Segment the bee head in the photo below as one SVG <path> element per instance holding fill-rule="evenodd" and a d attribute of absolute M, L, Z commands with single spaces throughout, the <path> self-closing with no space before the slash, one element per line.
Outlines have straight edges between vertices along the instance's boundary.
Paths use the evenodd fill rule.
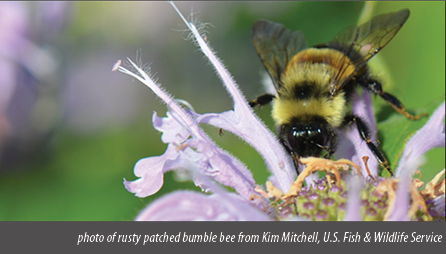
<path fill-rule="evenodd" d="M 324 150 L 328 151 L 328 157 L 335 151 L 335 133 L 329 125 L 324 121 L 318 121 L 316 122 L 298 122 L 288 125 L 286 124 L 281 126 L 279 135 L 281 141 L 288 151 L 289 152 L 297 156 L 302 157 L 314 156 L 319 157 Z"/>

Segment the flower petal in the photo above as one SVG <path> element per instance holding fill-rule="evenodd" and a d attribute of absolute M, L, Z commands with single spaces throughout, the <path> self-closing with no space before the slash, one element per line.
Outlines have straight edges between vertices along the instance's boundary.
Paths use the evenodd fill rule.
<path fill-rule="evenodd" d="M 191 22 L 187 22 L 186 20 L 173 3 L 171 3 L 175 9 L 191 31 L 200 48 L 204 54 L 212 64 L 222 80 L 226 88 L 234 100 L 234 111 L 228 111 L 221 115 L 211 114 L 200 118 L 199 122 L 205 122 L 232 132 L 239 136 L 253 146 L 262 156 L 265 160 L 269 170 L 275 175 L 279 184 L 277 187 L 286 192 L 288 190 L 296 176 L 296 172 L 289 157 L 282 146 L 274 135 L 260 120 L 253 112 L 249 106 L 246 99 L 243 95 L 227 70 L 209 47 L 209 43 L 204 41 L 197 29 Z"/>
<path fill-rule="evenodd" d="M 346 210 L 346 214 L 344 218 L 344 221 L 362 221 L 362 219 L 360 215 L 361 207 L 360 192 L 361 194 L 361 184 L 360 180 L 356 177 L 352 177 L 348 179 L 348 184 L 349 188 L 348 193 L 348 201 Z"/>
<path fill-rule="evenodd" d="M 356 123 L 354 123 L 345 131 L 339 137 L 345 137 L 348 139 L 341 139 L 341 141 L 338 150 L 335 155 L 339 158 L 347 158 L 362 168 L 362 174 L 366 180 L 368 176 L 364 162 L 362 159 L 365 155 L 369 157 L 367 164 L 371 173 L 374 177 L 378 175 L 378 161 L 368 146 L 359 133 Z M 352 95 L 352 111 L 354 115 L 360 118 L 368 127 L 371 137 L 371 141 L 376 145 L 377 129 L 370 93 L 364 91 L 361 96 L 355 91 Z"/>
<path fill-rule="evenodd" d="M 193 140 L 189 143 L 193 143 L 196 148 L 205 156 L 209 163 L 208 167 L 202 169 L 202 172 L 209 176 L 213 176 L 215 180 L 227 186 L 232 187 L 242 196 L 248 199 L 254 194 L 255 181 L 252 176 L 251 172 L 247 169 L 245 165 L 237 159 L 221 149 L 213 143 L 197 141 L 198 140 Z"/>
<path fill-rule="evenodd" d="M 393 210 L 387 220 L 392 221 L 409 221 L 408 215 L 410 198 L 409 194 L 410 192 L 409 186 L 411 177 L 411 171 L 416 169 L 420 164 L 420 163 L 411 158 L 411 170 L 405 170 L 399 177 L 400 181 L 399 182 L 394 205 L 393 206 Z"/>
<path fill-rule="evenodd" d="M 442 194 L 433 200 L 434 208 L 438 213 L 441 217 L 445 217 L 445 194 Z"/>
<path fill-rule="evenodd" d="M 171 143 L 180 144 L 189 138 L 190 134 L 184 126 L 183 126 L 177 121 L 172 117 L 170 112 L 167 112 L 167 117 L 158 117 L 155 111 L 152 118 L 154 128 L 159 131 L 163 133 L 161 137 L 163 143 Z"/>
<path fill-rule="evenodd" d="M 146 197 L 151 195 L 155 193 L 162 187 L 163 183 L 163 179 L 164 173 L 172 168 L 165 167 L 167 161 L 173 161 L 178 157 L 178 153 L 173 145 L 169 145 L 166 151 L 163 155 L 155 157 L 151 157 L 142 159 L 137 162 L 134 169 L 135 175 L 141 178 L 131 182 L 124 179 L 124 184 L 126 188 L 129 192 L 136 193 L 136 196 L 141 197 Z"/>
<path fill-rule="evenodd" d="M 162 184 L 160 174 L 172 169 L 189 167 L 191 169 L 199 168 L 202 172 L 212 176 L 221 183 L 233 188 L 241 195 L 245 198 L 249 199 L 254 192 L 255 182 L 251 173 L 244 164 L 217 146 L 198 125 L 196 121 L 191 114 L 178 105 L 176 101 L 170 96 L 159 86 L 140 68 L 130 60 L 129 61 L 133 66 L 137 70 L 138 74 L 133 73 L 121 66 L 117 67 L 119 71 L 128 74 L 137 79 L 147 86 L 160 98 L 165 102 L 170 109 L 167 119 L 161 119 L 154 115 L 154 125 L 160 130 L 164 132 L 163 137 L 163 141 L 168 142 L 181 142 L 181 144 L 175 143 L 170 143 L 166 156 L 156 157 L 154 166 L 148 163 L 141 164 L 141 166 L 135 166 L 135 174 L 142 177 L 141 181 L 136 181 L 133 186 L 128 182 L 124 183 L 132 190 L 138 192 L 138 195 L 150 195 L 157 191 Z M 191 139 L 185 140 L 190 133 Z M 147 184 L 154 184 L 153 189 Z"/>
<path fill-rule="evenodd" d="M 434 112 L 432 116 L 427 123 L 410 138 L 406 145 L 398 167 L 396 170 L 396 176 L 402 175 L 402 172 L 408 168 L 414 168 L 410 166 L 409 159 L 417 160 L 428 151 L 433 148 L 438 147 L 445 147 L 445 127 L 444 123 L 445 111 L 445 102 Z"/>
<path fill-rule="evenodd" d="M 262 212 L 239 198 L 229 194 L 224 195 L 220 194 L 207 195 L 190 191 L 179 191 L 167 195 L 157 200 L 144 209 L 136 218 L 137 221 L 261 221 L 270 220 L 270 218 Z"/>
<path fill-rule="evenodd" d="M 290 164 L 290 158 L 285 154 L 282 146 L 278 142 L 276 138 L 262 125 L 262 128 L 252 121 L 250 123 L 248 120 L 253 117 L 253 112 L 249 113 L 249 117 L 245 114 L 240 115 L 239 113 L 231 110 L 217 114 L 194 114 L 199 123 L 206 123 L 233 133 L 253 146 L 264 158 L 270 170 L 274 175 L 277 181 L 277 186 L 282 190 L 289 190 L 288 182 L 297 176 L 294 166 L 292 171 L 287 170 L 287 164 Z M 271 162 L 278 167 L 274 167 L 269 164 Z"/>

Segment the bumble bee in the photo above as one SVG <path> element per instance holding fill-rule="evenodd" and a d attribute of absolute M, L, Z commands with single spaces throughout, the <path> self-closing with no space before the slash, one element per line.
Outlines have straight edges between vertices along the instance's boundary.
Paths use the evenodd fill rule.
<path fill-rule="evenodd" d="M 338 138 L 335 130 L 356 123 L 359 133 L 381 165 L 393 174 L 384 155 L 370 139 L 370 133 L 364 121 L 359 117 L 347 112 L 347 105 L 354 90 L 359 86 L 367 91 L 380 96 L 398 112 L 411 119 L 418 119 L 421 115 L 410 115 L 402 104 L 395 96 L 383 91 L 381 83 L 373 77 L 369 70 L 367 62 L 389 43 L 409 17 L 409 10 L 405 9 L 398 12 L 384 14 L 376 16 L 364 24 L 347 28 L 338 33 L 332 41 L 308 48 L 304 35 L 300 30 L 292 32 L 282 24 L 261 20 L 254 23 L 252 30 L 252 39 L 255 49 L 274 84 L 277 94 L 265 94 L 250 102 L 251 107 L 264 105 L 274 100 L 272 114 L 277 126 L 278 137 L 283 146 L 292 157 L 296 167 L 300 157 L 319 156 L 325 151 L 327 159 L 335 152 Z"/>

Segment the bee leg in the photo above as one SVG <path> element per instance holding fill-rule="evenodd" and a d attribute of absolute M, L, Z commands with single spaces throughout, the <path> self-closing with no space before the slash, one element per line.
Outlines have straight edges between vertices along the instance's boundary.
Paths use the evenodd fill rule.
<path fill-rule="evenodd" d="M 295 169 L 297 173 L 297 175 L 299 175 L 299 171 L 298 171 L 300 159 L 301 157 L 293 152 L 290 153 L 292 158 Z"/>
<path fill-rule="evenodd" d="M 361 137 L 365 142 L 380 164 L 383 167 L 389 172 L 392 177 L 393 173 L 389 166 L 389 164 L 387 160 L 383 154 L 376 145 L 372 143 L 370 136 L 370 132 L 368 128 L 361 118 L 353 115 L 349 115 L 351 116 L 348 116 L 344 119 L 345 123 L 349 125 L 355 122 L 357 126 L 359 133 Z"/>
<path fill-rule="evenodd" d="M 388 93 L 383 91 L 381 83 L 371 78 L 367 78 L 369 79 L 358 80 L 361 85 L 369 91 L 375 94 L 379 95 L 391 106 L 399 113 L 403 115 L 412 120 L 417 120 L 422 117 L 427 115 L 427 113 L 423 113 L 418 115 L 413 115 L 407 112 L 403 104 L 394 96 Z"/>
<path fill-rule="evenodd" d="M 334 154 L 338 143 L 338 139 L 336 133 L 332 130 L 329 131 L 330 138 L 329 136 L 330 142 L 330 144 L 327 151 L 328 151 L 328 158 L 329 158 Z"/>
<path fill-rule="evenodd" d="M 275 97 L 274 95 L 270 94 L 265 94 L 261 95 L 249 103 L 250 106 L 253 107 L 257 105 L 262 106 L 267 104 L 271 102 Z"/>

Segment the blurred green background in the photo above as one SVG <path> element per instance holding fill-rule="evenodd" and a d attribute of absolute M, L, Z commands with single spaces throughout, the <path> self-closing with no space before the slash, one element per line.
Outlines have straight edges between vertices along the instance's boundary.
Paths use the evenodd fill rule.
<path fill-rule="evenodd" d="M 30 133 L 18 138 L 13 134 L 0 140 L 2 157 L 0 161 L 0 220 L 37 221 L 77 220 L 97 221 L 131 220 L 151 201 L 175 189 L 195 188 L 191 182 L 177 182 L 171 173 L 165 174 L 165 184 L 157 194 L 143 199 L 136 197 L 124 188 L 123 179 L 134 180 L 133 167 L 139 159 L 163 154 L 166 147 L 161 141 L 160 134 L 151 126 L 151 118 L 154 111 L 164 116 L 166 108 L 150 90 L 126 75 L 110 71 L 114 61 L 128 57 L 135 59 L 137 50 L 142 50 L 142 63 L 151 63 L 151 69 L 165 89 L 176 97 L 190 102 L 198 113 L 227 111 L 232 108 L 232 102 L 212 68 L 193 44 L 185 40 L 187 33 L 181 31 L 186 27 L 168 2 L 70 2 L 64 8 L 64 27 L 50 38 L 34 37 L 36 45 L 51 49 L 59 67 L 54 79 L 37 86 L 28 121 L 19 122 L 43 131 Z M 192 12 L 201 21 L 209 23 L 207 39 L 227 67 L 248 99 L 253 99 L 263 91 L 260 82 L 263 69 L 250 41 L 251 25 L 260 18 L 282 23 L 292 30 L 302 30 L 310 45 L 330 41 L 341 29 L 356 23 L 364 4 L 363 2 L 178 2 L 177 6 L 185 16 Z M 445 99 L 445 2 L 377 2 L 372 15 L 409 8 L 411 12 L 410 18 L 390 44 L 378 54 L 387 66 L 383 76 L 391 76 L 393 83 L 384 86 L 386 90 L 398 96 L 408 109 L 429 113 Z M 226 131 L 221 138 L 216 128 L 202 126 L 217 143 L 247 164 L 259 184 L 263 184 L 268 176 L 262 159 L 253 149 Z M 428 181 L 445 166 L 445 149 L 441 148 L 428 152 L 422 180 Z M 380 98 L 375 98 L 378 121 L 384 121 L 391 116 Z M 270 107 L 266 106 L 257 113 L 273 129 Z M 25 3 L 33 6 L 27 10 L 36 10 L 35 3 Z M 384 136 L 386 129 L 380 129 L 380 136 Z"/>

